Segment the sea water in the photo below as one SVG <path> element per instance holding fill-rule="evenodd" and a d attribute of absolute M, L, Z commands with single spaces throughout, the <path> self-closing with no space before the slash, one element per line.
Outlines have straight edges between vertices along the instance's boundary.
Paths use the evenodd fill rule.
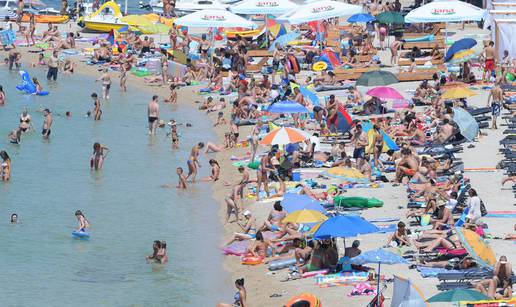
<path fill-rule="evenodd" d="M 199 141 L 214 140 L 209 121 L 200 113 L 189 106 L 181 104 L 181 96 L 177 109 L 161 103 L 161 117 L 167 121 L 173 117 L 180 123 L 192 123 L 194 127 L 179 126 L 181 149 L 173 150 L 165 129 L 159 129 L 155 137 L 147 135 L 147 105 L 153 93 L 132 88 L 126 93 L 119 93 L 116 74 L 112 73 L 113 86 L 110 101 L 102 101 L 103 116 L 100 122 L 84 116 L 92 108 L 91 92 L 101 93 L 101 84 L 92 77 L 60 75 L 56 84 L 48 84 L 45 78 L 46 70 L 30 69 L 31 77 L 37 77 L 51 94 L 45 97 L 29 96 L 20 93 L 15 88 L 20 79 L 17 72 L 9 72 L 2 66 L 0 81 L 7 95 L 7 104 L 0 108 L 0 150 L 6 150 L 12 159 L 11 182 L 0 184 L 0 306 L 164 306 L 212 306 L 221 299 L 229 300 L 232 283 L 222 269 L 222 256 L 217 247 L 221 241 L 221 229 L 218 217 L 218 205 L 211 197 L 210 183 L 192 184 L 187 191 L 160 187 L 164 184 L 177 184 L 176 166 L 185 167 L 190 148 Z M 19 115 L 24 107 L 32 115 L 35 131 L 22 135 L 21 145 L 9 145 L 6 135 L 19 124 Z M 170 259 L 167 265 L 146 264 L 145 256 L 151 254 L 153 240 L 166 240 Z M 73 213 L 80 208 L 91 223 L 90 240 L 73 239 L 71 234 L 77 224 Z M 102 171 L 90 171 L 89 161 L 94 141 L 110 148 Z M 41 138 L 43 115 L 36 111 L 49 107 L 55 116 L 50 139 L 46 141 Z M 20 223 L 14 226 L 9 223 L 10 213 L 18 213 Z M 205 176 L 210 168 L 203 156 L 201 172 Z M 63 116 L 67 110 L 73 114 L 70 118 Z"/>

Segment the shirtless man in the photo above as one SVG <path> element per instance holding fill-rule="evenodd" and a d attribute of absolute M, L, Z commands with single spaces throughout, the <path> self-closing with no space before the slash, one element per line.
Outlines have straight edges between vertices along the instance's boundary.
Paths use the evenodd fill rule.
<path fill-rule="evenodd" d="M 257 181 L 256 196 L 256 200 L 259 201 L 260 199 L 260 190 L 262 183 L 267 196 L 268 197 L 270 197 L 268 182 L 268 178 L 269 172 L 273 172 L 276 170 L 272 168 L 272 165 L 271 160 L 274 155 L 274 153 L 269 151 L 268 155 L 262 157 L 261 160 L 259 168 L 257 170 Z"/>
<path fill-rule="evenodd" d="M 491 106 L 492 120 L 492 124 L 491 128 L 493 129 L 497 129 L 497 118 L 500 114 L 503 101 L 503 91 L 501 87 L 500 86 L 500 82 L 497 82 L 493 88 L 491 90 L 488 99 L 487 106 Z"/>
<path fill-rule="evenodd" d="M 43 110 L 44 120 L 42 131 L 42 135 L 44 139 L 48 139 L 50 135 L 51 131 L 51 128 L 50 130 L 53 121 L 51 111 L 48 109 Z"/>
<path fill-rule="evenodd" d="M 306 106 L 305 99 L 304 101 L 304 97 L 300 91 L 299 87 L 294 88 L 294 92 L 295 96 L 294 101 L 304 106 Z M 303 123 L 302 123 L 300 118 L 300 114 L 295 114 L 296 113 L 292 114 L 292 118 L 293 116 L 294 123 L 297 128 L 303 128 Z"/>
<path fill-rule="evenodd" d="M 485 294 L 491 298 L 494 298 L 498 287 L 502 287 L 505 280 L 512 278 L 512 266 L 507 260 L 507 256 L 501 256 L 494 266 L 493 277 L 494 278 L 481 281 L 480 283 L 476 285 L 476 289 L 481 292 Z M 486 286 L 489 287 L 486 292 Z"/>
<path fill-rule="evenodd" d="M 204 147 L 204 143 L 203 142 L 199 142 L 198 144 L 193 146 L 191 152 L 191 153 L 187 162 L 187 164 L 189 171 L 187 177 L 186 175 L 186 179 L 190 178 L 191 175 L 192 177 L 192 183 L 194 183 L 198 170 L 201 166 L 198 160 L 199 155 L 201 151 Z"/>
<path fill-rule="evenodd" d="M 396 168 L 396 182 L 401 182 L 406 176 L 410 180 L 414 174 L 415 175 L 418 169 L 419 165 L 418 161 L 412 154 L 411 150 L 407 148 L 403 148 L 401 154 L 402 152 L 402 158 L 398 164 Z"/>
<path fill-rule="evenodd" d="M 101 119 L 102 112 L 101 107 L 101 103 L 99 99 L 98 100 L 98 96 L 96 93 L 92 93 L 91 96 L 94 102 L 94 113 L 93 111 L 94 116 L 94 120 L 96 120 L 96 121 Z"/>
<path fill-rule="evenodd" d="M 275 48 L 273 52 L 272 71 L 273 69 L 272 78 L 272 83 L 275 83 L 275 78 L 276 72 L 279 68 L 280 62 L 282 58 L 284 58 L 283 50 L 282 49 L 279 43 L 276 43 Z"/>
<path fill-rule="evenodd" d="M 365 149 L 368 145 L 369 143 L 367 135 L 362 129 L 362 125 L 361 124 L 357 124 L 355 128 L 355 132 L 352 137 L 351 140 L 352 145 L 353 143 L 354 149 L 353 154 L 353 158 L 356 159 L 357 165 L 360 164 L 365 157 Z"/>
<path fill-rule="evenodd" d="M 443 120 L 443 124 L 440 128 L 440 130 L 437 136 L 435 141 L 439 144 L 443 144 L 450 139 L 453 135 L 453 133 L 454 127 L 452 126 L 447 118 L 446 118 L 444 119 Z"/>
<path fill-rule="evenodd" d="M 149 133 L 150 135 L 154 135 L 156 131 L 157 125 L 158 127 L 159 113 L 158 96 L 154 94 L 151 101 L 148 105 L 148 115 Z"/>
<path fill-rule="evenodd" d="M 488 45 L 484 47 L 482 54 L 483 55 L 485 60 L 485 64 L 483 76 L 483 80 L 485 80 L 485 82 L 489 82 L 490 79 L 495 69 L 495 56 L 496 52 L 494 46 L 494 42 L 490 41 Z"/>

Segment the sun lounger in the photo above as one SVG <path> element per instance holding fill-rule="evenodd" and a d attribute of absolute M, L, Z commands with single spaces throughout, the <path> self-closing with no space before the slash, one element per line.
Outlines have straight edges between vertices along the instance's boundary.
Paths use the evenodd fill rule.
<path fill-rule="evenodd" d="M 256 50 L 249 50 L 247 51 L 247 55 L 251 57 L 271 57 L 274 55 L 266 49 L 258 49 Z"/>
<path fill-rule="evenodd" d="M 400 82 L 419 81 L 427 80 L 431 80 L 434 74 L 439 72 L 440 70 L 436 69 L 420 70 L 419 69 L 413 72 L 401 72 L 397 74 L 398 79 Z"/>
<path fill-rule="evenodd" d="M 445 282 L 447 283 L 442 283 L 438 285 L 437 284 L 437 289 L 441 291 L 444 291 L 456 289 L 468 289 L 473 287 L 473 284 L 470 282 Z"/>
<path fill-rule="evenodd" d="M 260 72 L 262 68 L 267 62 L 269 58 L 267 57 L 262 57 L 258 63 L 254 64 L 247 64 L 246 67 L 246 71 L 249 72 Z"/>
<path fill-rule="evenodd" d="M 417 58 L 415 59 L 416 65 L 424 65 L 428 62 L 431 62 L 433 66 L 434 65 L 440 65 L 444 64 L 444 60 L 443 59 L 439 60 L 434 60 L 430 57 L 426 57 L 422 58 Z M 398 65 L 401 66 L 410 66 L 412 63 L 410 59 L 406 58 L 400 58 L 398 62 Z"/>
<path fill-rule="evenodd" d="M 483 108 L 477 108 L 473 109 L 471 108 L 467 110 L 472 116 L 475 116 L 492 112 L 490 107 L 485 107 Z"/>
<path fill-rule="evenodd" d="M 434 34 L 432 35 L 439 35 L 443 29 L 445 29 L 446 26 L 445 23 L 435 23 L 433 26 L 432 30 L 429 32 L 407 32 L 403 34 L 403 38 L 412 38 L 422 36 Z"/>
<path fill-rule="evenodd" d="M 402 44 L 402 49 L 409 50 L 413 48 L 413 47 L 417 47 L 420 49 L 432 49 L 437 44 L 438 49 L 445 49 L 445 44 L 443 39 L 437 39 L 433 41 L 423 42 L 406 42 Z"/>

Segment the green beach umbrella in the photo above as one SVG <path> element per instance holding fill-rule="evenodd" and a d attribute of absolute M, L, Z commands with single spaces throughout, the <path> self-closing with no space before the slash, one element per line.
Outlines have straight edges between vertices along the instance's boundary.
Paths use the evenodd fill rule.
<path fill-rule="evenodd" d="M 386 71 L 379 70 L 377 71 L 371 71 L 363 73 L 360 77 L 356 82 L 356 86 L 384 86 L 399 82 L 398 78 L 393 73 Z"/>
<path fill-rule="evenodd" d="M 427 302 L 433 303 L 436 302 L 452 302 L 469 301 L 473 301 L 486 300 L 490 298 L 485 295 L 475 290 L 463 289 L 455 289 L 451 290 L 437 294 L 428 299 Z"/>
<path fill-rule="evenodd" d="M 394 12 L 384 12 L 376 16 L 376 20 L 380 23 L 389 24 L 404 24 L 404 17 L 400 13 Z"/>

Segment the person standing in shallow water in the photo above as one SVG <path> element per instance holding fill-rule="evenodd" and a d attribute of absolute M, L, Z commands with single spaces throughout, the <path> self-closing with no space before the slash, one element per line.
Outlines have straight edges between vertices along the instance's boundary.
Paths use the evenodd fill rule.
<path fill-rule="evenodd" d="M 43 110 L 44 120 L 42 131 L 42 135 L 44 139 L 49 139 L 49 137 L 51 133 L 51 128 L 53 121 L 52 115 L 50 110 L 48 109 Z"/>
<path fill-rule="evenodd" d="M 154 94 L 151 101 L 148 105 L 148 116 L 149 132 L 150 136 L 155 134 L 158 123 L 159 117 L 159 113 L 158 96 Z"/>
<path fill-rule="evenodd" d="M 94 102 L 94 110 L 93 112 L 94 116 L 94 120 L 100 120 L 101 118 L 102 112 L 101 107 L 101 103 L 96 93 L 92 93 L 91 96 Z"/>
<path fill-rule="evenodd" d="M 198 160 L 199 155 L 201 151 L 204 147 L 204 143 L 203 142 L 199 142 L 198 144 L 193 146 L 188 160 L 187 161 L 188 170 L 189 170 L 187 177 L 186 175 L 187 180 L 191 175 L 192 179 L 192 183 L 194 183 L 198 172 L 198 168 L 201 167 L 201 166 Z"/>
<path fill-rule="evenodd" d="M 93 153 L 91 157 L 90 158 L 90 169 L 100 170 L 102 168 L 104 160 L 107 155 L 107 153 L 110 150 L 106 147 L 97 142 L 93 144 Z"/>

